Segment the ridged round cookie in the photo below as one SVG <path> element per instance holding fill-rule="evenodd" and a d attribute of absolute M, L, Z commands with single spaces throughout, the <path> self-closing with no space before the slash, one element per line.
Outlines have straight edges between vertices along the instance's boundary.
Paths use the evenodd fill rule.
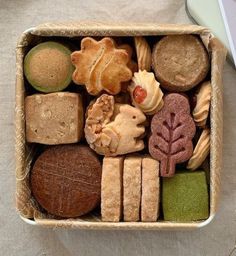
<path fill-rule="evenodd" d="M 71 145 L 61 145 L 57 146 L 51 147 L 42 153 L 37 159 L 32 169 L 30 178 L 32 194 L 36 200 L 48 213 L 62 217 L 77 217 L 86 214 L 95 208 L 100 201 L 101 185 L 101 164 L 96 155 L 87 146 Z"/>
<path fill-rule="evenodd" d="M 69 85 L 72 80 L 72 75 L 74 68 L 71 62 L 70 58 L 71 52 L 69 48 L 63 44 L 56 42 L 52 41 L 48 41 L 37 45 L 30 50 L 25 57 L 24 62 L 24 73 L 29 83 L 37 90 L 43 92 L 55 92 L 60 91 L 64 89 Z"/>
<path fill-rule="evenodd" d="M 154 70 L 157 79 L 161 82 L 161 86 L 169 91 L 173 91 L 177 92 L 186 91 L 194 87 L 204 79 L 208 72 L 210 64 L 208 54 L 203 44 L 197 36 L 191 35 L 170 35 L 164 37 L 158 42 L 155 44 L 152 55 L 152 66 Z"/>

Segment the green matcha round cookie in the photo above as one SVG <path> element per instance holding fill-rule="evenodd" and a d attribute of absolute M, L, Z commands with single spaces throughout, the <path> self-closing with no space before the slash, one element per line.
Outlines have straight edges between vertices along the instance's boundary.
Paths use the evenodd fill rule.
<path fill-rule="evenodd" d="M 66 88 L 70 83 L 72 78 L 72 74 L 74 70 L 70 57 L 71 53 L 70 49 L 62 44 L 51 41 L 41 43 L 34 47 L 29 51 L 25 57 L 24 62 L 24 73 L 29 83 L 37 90 L 43 92 L 53 92 L 60 91 Z"/>

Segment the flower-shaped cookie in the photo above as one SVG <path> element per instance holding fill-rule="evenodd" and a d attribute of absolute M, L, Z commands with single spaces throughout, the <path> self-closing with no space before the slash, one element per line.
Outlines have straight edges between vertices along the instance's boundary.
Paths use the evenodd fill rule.
<path fill-rule="evenodd" d="M 138 109 L 131 106 L 127 104 L 119 104 L 114 102 L 114 97 L 104 94 L 98 98 L 94 104 L 89 107 L 87 114 L 86 122 L 84 131 L 86 139 L 91 148 L 99 154 L 108 156 L 112 156 L 121 155 L 142 150 L 144 148 L 144 144 L 140 136 L 144 134 L 145 130 L 144 125 L 146 118 L 144 114 Z"/>
<path fill-rule="evenodd" d="M 160 88 L 160 84 L 156 81 L 153 73 L 152 72 L 148 72 L 145 70 L 143 71 L 139 70 L 139 72 L 134 73 L 134 76 L 132 80 L 132 84 L 128 87 L 132 100 L 132 104 L 143 112 L 148 115 L 152 115 L 162 108 L 163 104 L 163 99 L 162 101 L 163 94 Z"/>
<path fill-rule="evenodd" d="M 81 50 L 73 52 L 71 56 L 72 63 L 76 68 L 72 76 L 73 81 L 77 84 L 81 85 L 85 85 L 87 90 L 89 94 L 93 95 L 97 95 L 103 90 L 109 93 L 114 95 L 119 93 L 121 89 L 121 83 L 130 80 L 132 77 L 132 73 L 128 65 L 130 61 L 130 57 L 126 50 L 122 49 L 117 49 L 113 40 L 113 39 L 106 37 L 99 41 L 97 41 L 89 37 L 85 37 L 81 42 Z"/>

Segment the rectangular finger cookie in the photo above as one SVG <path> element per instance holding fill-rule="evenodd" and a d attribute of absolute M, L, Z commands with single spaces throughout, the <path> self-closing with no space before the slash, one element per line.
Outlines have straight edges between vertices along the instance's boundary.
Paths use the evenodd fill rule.
<path fill-rule="evenodd" d="M 102 221 L 106 221 L 117 222 L 121 219 L 122 211 L 122 185 L 123 157 L 104 157 L 103 161 L 102 172 L 101 196 L 101 209 Z"/>
<path fill-rule="evenodd" d="M 142 186 L 141 207 L 141 221 L 156 221 L 159 215 L 159 211 L 160 191 L 159 166 L 159 162 L 147 156 L 142 159 Z"/>
<path fill-rule="evenodd" d="M 131 157 L 127 157 L 124 161 L 123 178 L 123 209 L 124 221 L 138 221 L 140 218 L 139 214 L 140 210 L 141 192 L 141 161 L 142 161 L 141 157 L 133 156 L 129 156 Z"/>

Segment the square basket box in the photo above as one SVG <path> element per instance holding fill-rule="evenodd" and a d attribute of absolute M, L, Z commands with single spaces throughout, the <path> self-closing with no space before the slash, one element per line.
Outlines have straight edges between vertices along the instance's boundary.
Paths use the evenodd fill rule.
<path fill-rule="evenodd" d="M 212 220 L 216 212 L 219 196 L 220 176 L 222 157 L 222 131 L 223 127 L 222 112 L 222 70 L 225 59 L 226 51 L 222 44 L 211 34 L 209 30 L 203 27 L 194 25 L 158 24 L 117 24 L 90 22 L 66 22 L 64 23 L 48 23 L 29 29 L 23 33 L 18 42 L 16 52 L 16 91 L 15 126 L 16 140 L 15 144 L 16 160 L 16 207 L 22 219 L 31 224 L 52 227 L 61 227 L 91 229 L 150 229 L 154 230 L 169 229 L 194 229 L 205 226 Z M 67 219 L 59 220 L 47 215 L 40 213 L 31 195 L 29 184 L 29 176 L 31 164 L 36 151 L 35 145 L 27 144 L 25 138 L 25 126 L 24 103 L 26 92 L 24 81 L 23 68 L 23 62 L 24 56 L 28 49 L 37 42 L 45 38 L 49 39 L 61 37 L 67 37 L 71 39 L 87 36 L 99 37 L 108 36 L 132 37 L 135 36 L 162 36 L 173 34 L 192 34 L 199 35 L 209 53 L 211 60 L 211 77 L 212 93 L 210 115 L 211 136 L 210 141 L 210 200 L 210 214 L 208 220 L 183 223 L 176 222 L 169 222 L 161 220 L 156 222 L 102 222 L 99 214 L 94 213 L 88 216 L 75 219 Z"/>

